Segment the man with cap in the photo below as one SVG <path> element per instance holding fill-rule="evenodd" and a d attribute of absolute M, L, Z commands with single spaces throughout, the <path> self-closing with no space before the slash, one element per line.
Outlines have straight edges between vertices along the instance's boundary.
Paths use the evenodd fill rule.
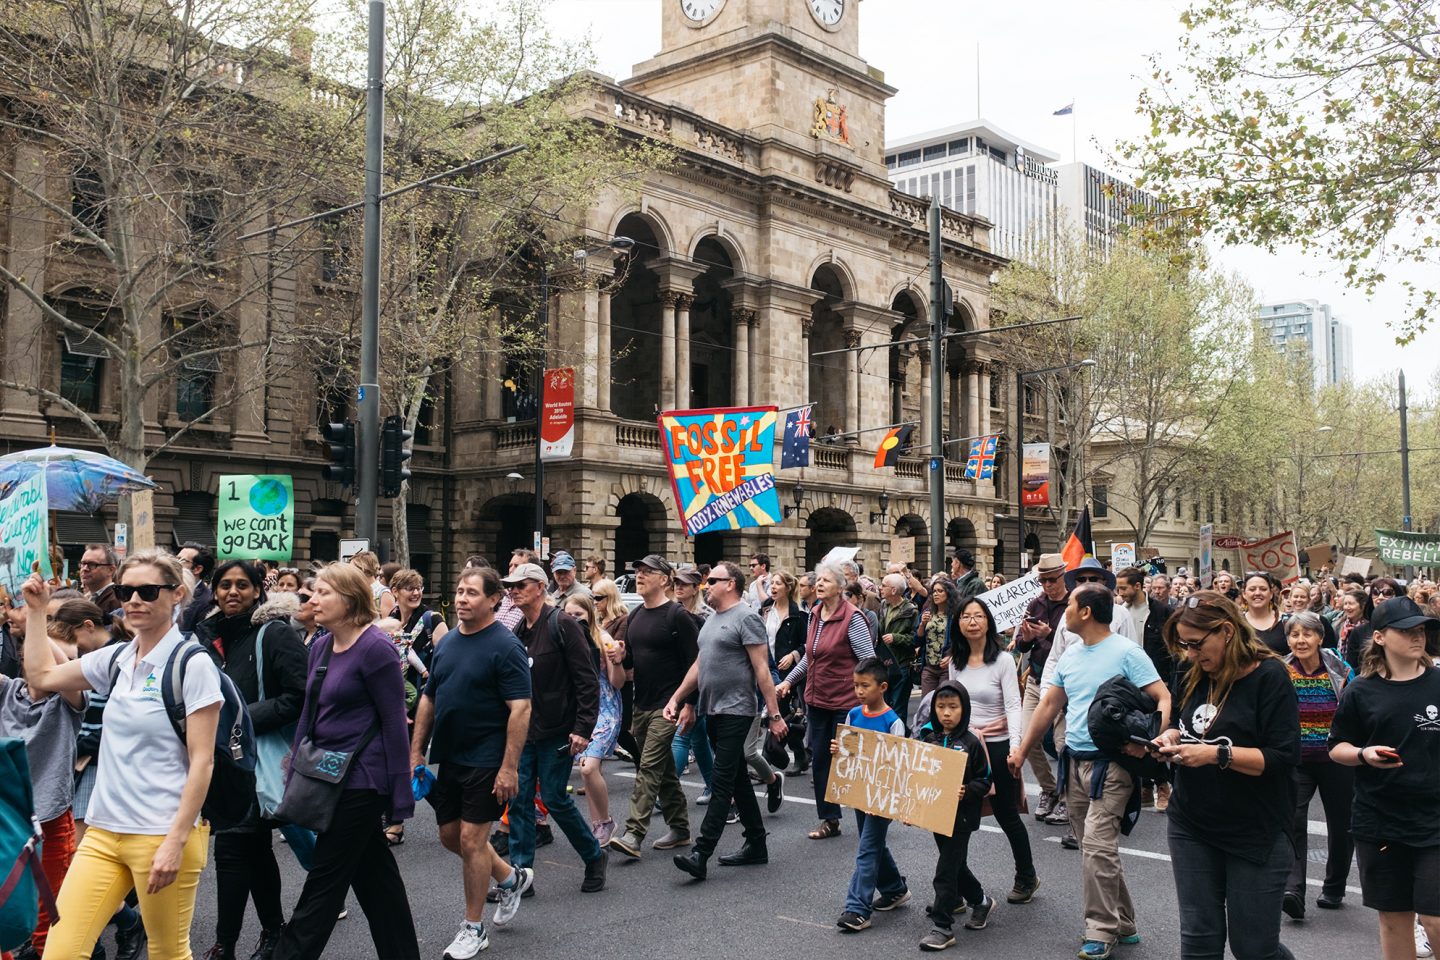
<path fill-rule="evenodd" d="M 564 602 L 572 597 L 579 595 L 590 596 L 590 589 L 578 580 L 576 574 L 577 565 L 572 555 L 565 551 L 559 551 L 554 554 L 551 564 L 551 571 L 555 585 L 550 594 L 551 601 L 563 609 Z"/>
<path fill-rule="evenodd" d="M 513 867 L 533 868 L 536 834 L 534 796 L 537 780 L 542 801 L 586 866 L 582 892 L 603 890 L 606 874 L 606 856 L 567 790 L 573 759 L 588 746 L 599 711 L 599 685 L 588 640 L 577 621 L 546 601 L 548 578 L 542 567 L 533 563 L 520 563 L 502 582 L 510 598 L 523 615 L 516 634 L 529 654 L 532 691 L 532 705 L 528 736 L 519 761 L 517 792 L 509 806 L 510 836 L 508 850 Z"/>
<path fill-rule="evenodd" d="M 632 732 L 641 752 L 624 832 L 612 838 L 608 846 L 626 856 L 638 860 L 658 796 L 668 832 L 651 845 L 661 850 L 691 845 L 687 800 L 681 788 L 672 749 L 678 723 L 663 716 L 665 707 L 698 657 L 698 621 L 667 596 L 675 574 L 672 566 L 662 555 L 650 554 L 635 565 L 636 588 L 644 603 L 629 614 L 626 626 L 625 667 L 633 670 L 634 696 Z M 687 729 L 694 721 L 694 697 L 692 693 L 677 718 Z"/>
<path fill-rule="evenodd" d="M 1022 725 L 1027 730 L 1040 700 L 1040 683 L 1045 666 L 1051 654 L 1055 631 L 1061 628 L 1069 593 L 1065 580 L 1065 560 L 1059 553 L 1042 554 L 1034 571 L 1040 581 L 1042 593 L 1028 604 L 1022 621 L 1015 631 L 1015 644 L 1018 651 L 1029 654 L 1029 668 L 1022 698 Z M 1063 798 L 1057 790 L 1057 781 L 1049 758 L 1043 750 L 1043 736 L 1037 739 L 1027 759 L 1040 789 L 1040 797 L 1034 814 L 1037 819 L 1056 824 L 1067 823 L 1068 819 Z M 1063 717 L 1056 732 L 1057 743 L 1063 739 Z"/>
<path fill-rule="evenodd" d="M 975 557 L 969 549 L 961 547 L 956 549 L 951 556 L 951 577 L 955 582 L 959 595 L 959 601 L 962 605 L 972 598 L 985 591 L 984 585 L 975 569 Z"/>
<path fill-rule="evenodd" d="M 702 625 L 715 611 L 704 599 L 700 587 L 702 576 L 699 570 L 692 565 L 682 565 L 674 570 L 674 599 L 693 617 L 697 619 L 697 625 Z"/>

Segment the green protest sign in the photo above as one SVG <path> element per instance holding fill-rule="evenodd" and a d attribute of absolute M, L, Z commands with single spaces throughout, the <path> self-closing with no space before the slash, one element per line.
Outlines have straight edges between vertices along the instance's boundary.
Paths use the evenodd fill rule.
<path fill-rule="evenodd" d="M 1380 557 L 1384 562 L 1392 565 L 1433 566 L 1440 565 L 1440 533 L 1418 533 L 1375 529 Z"/>
<path fill-rule="evenodd" d="M 285 475 L 230 475 L 220 477 L 217 525 L 217 559 L 257 559 L 288 561 L 292 555 L 294 536 L 294 502 L 292 477 Z"/>
<path fill-rule="evenodd" d="M 0 579 L 12 597 L 19 599 L 21 585 L 37 568 L 47 580 L 53 576 L 49 557 L 48 536 L 48 498 L 45 474 L 38 470 L 32 477 L 14 486 L 9 496 L 0 503 Z"/>

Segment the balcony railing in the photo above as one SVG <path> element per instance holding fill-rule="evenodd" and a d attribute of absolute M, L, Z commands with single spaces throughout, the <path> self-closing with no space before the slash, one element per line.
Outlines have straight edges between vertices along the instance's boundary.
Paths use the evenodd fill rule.
<path fill-rule="evenodd" d="M 536 443 L 535 426 L 533 422 L 501 424 L 497 432 L 496 450 L 505 451 L 529 448 L 533 449 Z"/>
<path fill-rule="evenodd" d="M 618 447 L 658 450 L 660 446 L 658 427 L 654 424 L 630 423 L 620 422 L 615 425 L 615 442 Z"/>

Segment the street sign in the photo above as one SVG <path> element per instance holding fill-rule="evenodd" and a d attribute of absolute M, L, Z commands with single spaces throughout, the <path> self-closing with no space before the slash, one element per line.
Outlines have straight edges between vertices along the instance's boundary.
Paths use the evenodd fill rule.
<path fill-rule="evenodd" d="M 117 522 L 115 526 L 114 541 L 114 550 L 117 556 L 122 560 L 127 557 L 129 545 L 128 524 Z"/>
<path fill-rule="evenodd" d="M 573 368 L 557 368 L 544 370 L 543 406 L 540 423 L 540 455 L 542 460 L 548 461 L 569 459 L 572 453 L 575 427 L 574 402 L 575 373 Z"/>
<path fill-rule="evenodd" d="M 340 540 L 339 553 L 339 561 L 348 563 L 357 553 L 370 550 L 370 540 L 364 538 Z"/>

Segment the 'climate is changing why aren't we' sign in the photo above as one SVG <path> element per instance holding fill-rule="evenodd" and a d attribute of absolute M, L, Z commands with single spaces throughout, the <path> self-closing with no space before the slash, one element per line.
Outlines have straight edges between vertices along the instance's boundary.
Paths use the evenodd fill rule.
<path fill-rule="evenodd" d="M 285 475 L 231 475 L 220 477 L 217 524 L 217 558 L 222 559 L 257 559 L 287 561 L 291 559 L 294 539 L 294 502 L 292 477 Z"/>
<path fill-rule="evenodd" d="M 952 834 L 967 762 L 966 752 L 841 723 L 835 735 L 838 752 L 833 759 L 825 796 L 828 800 L 889 819 L 902 821 L 947 836 Z"/>

